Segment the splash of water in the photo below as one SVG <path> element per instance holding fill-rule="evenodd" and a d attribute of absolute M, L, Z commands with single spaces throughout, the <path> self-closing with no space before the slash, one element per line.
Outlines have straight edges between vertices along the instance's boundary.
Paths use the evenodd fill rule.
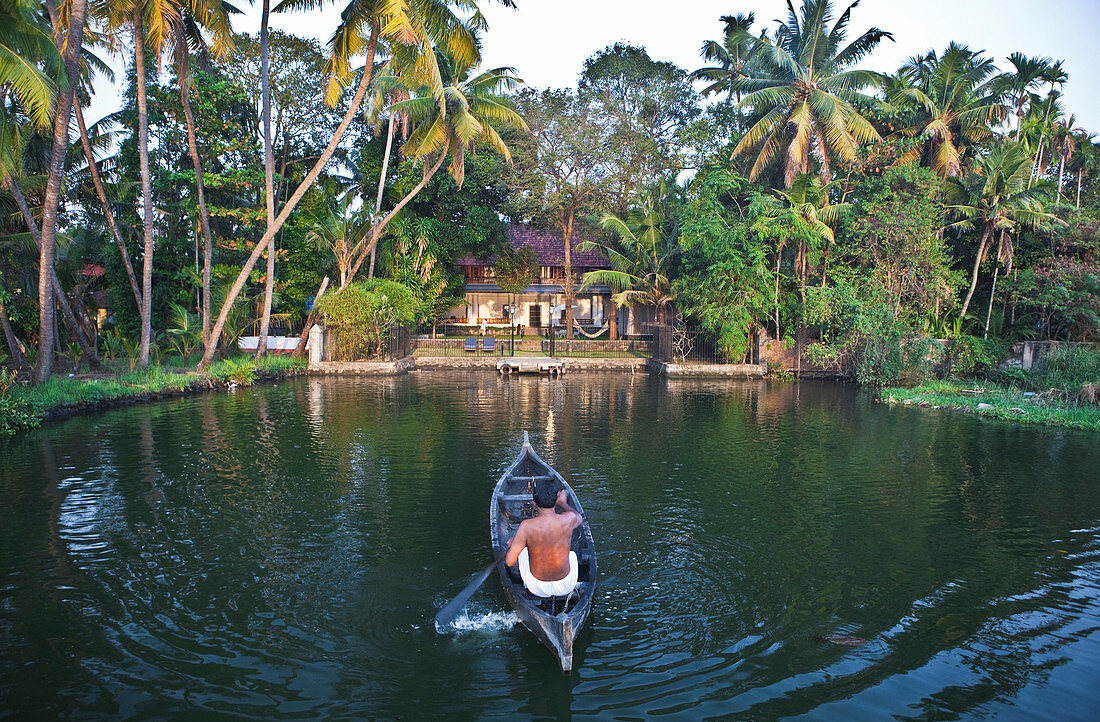
<path fill-rule="evenodd" d="M 483 614 L 475 612 L 469 612 L 464 610 L 447 625 L 436 625 L 437 632 L 444 633 L 455 633 L 477 631 L 501 631 L 511 628 L 520 622 L 519 617 L 513 612 L 492 611 Z"/>

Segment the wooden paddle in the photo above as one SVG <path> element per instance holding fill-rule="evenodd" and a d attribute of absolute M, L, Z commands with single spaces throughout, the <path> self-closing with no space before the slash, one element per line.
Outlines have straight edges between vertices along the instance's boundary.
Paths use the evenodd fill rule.
<path fill-rule="evenodd" d="M 493 570 L 503 559 L 508 550 L 505 550 L 489 565 L 477 575 L 475 579 L 438 613 L 435 618 L 436 626 L 445 626 L 463 609 L 468 601 L 489 576 Z"/>

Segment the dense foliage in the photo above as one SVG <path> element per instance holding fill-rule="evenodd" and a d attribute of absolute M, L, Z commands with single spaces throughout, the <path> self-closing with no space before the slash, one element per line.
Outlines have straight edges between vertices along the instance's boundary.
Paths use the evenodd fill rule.
<path fill-rule="evenodd" d="M 702 43 L 702 67 L 690 73 L 626 41 L 607 47 L 585 60 L 574 89 L 521 89 L 510 67 L 479 71 L 481 15 L 455 14 L 456 2 L 428 0 L 412 4 L 348 4 L 327 46 L 284 33 L 233 35 L 223 8 L 166 29 L 149 10 L 89 14 L 82 62 L 66 66 L 49 13 L 36 2 L 7 3 L 0 11 L 29 64 L 0 67 L 0 295 L 8 366 L 36 365 L 40 382 L 56 362 L 68 370 L 123 351 L 138 366 L 170 349 L 211 353 L 267 326 L 297 333 L 327 277 L 332 281 L 317 310 L 336 324 L 366 323 L 375 349 L 388 322 L 436 323 L 464 297 L 458 258 L 498 259 L 498 277 L 517 292 L 536 263 L 507 251 L 506 223 L 533 223 L 560 233 L 573 282 L 611 285 L 619 305 L 649 306 L 660 322 L 709 335 L 729 361 L 749 358 L 757 338 L 803 352 L 804 362 L 846 371 L 865 383 L 893 383 L 930 373 L 968 375 L 989 372 L 1012 341 L 1029 340 L 1095 342 L 1100 324 L 1100 150 L 1065 105 L 1062 92 L 1069 78 L 1061 62 L 1015 53 L 1002 61 L 959 41 L 914 55 L 888 76 L 861 66 L 891 29 L 857 30 L 858 7 L 805 0 L 782 20 L 759 26 L 753 14 L 721 17 L 721 38 Z M 128 66 L 121 110 L 72 136 L 49 113 L 65 114 L 71 68 L 78 109 L 97 85 L 98 53 L 123 49 Z M 582 241 L 608 255 L 608 268 L 582 278 L 572 273 L 571 254 Z M 133 46 L 98 44 L 124 29 Z"/>

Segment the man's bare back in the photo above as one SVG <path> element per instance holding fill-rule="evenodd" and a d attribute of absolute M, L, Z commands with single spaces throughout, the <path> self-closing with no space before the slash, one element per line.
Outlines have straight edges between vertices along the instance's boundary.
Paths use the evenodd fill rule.
<path fill-rule="evenodd" d="M 555 504 L 563 509 L 562 513 L 536 506 L 537 516 L 522 522 L 511 542 L 505 561 L 508 566 L 516 566 L 521 551 L 527 547 L 531 574 L 538 579 L 546 582 L 557 581 L 565 578 L 570 574 L 569 556 L 572 531 L 583 523 L 580 515 L 568 504 L 566 491 L 562 489 L 558 495 Z"/>

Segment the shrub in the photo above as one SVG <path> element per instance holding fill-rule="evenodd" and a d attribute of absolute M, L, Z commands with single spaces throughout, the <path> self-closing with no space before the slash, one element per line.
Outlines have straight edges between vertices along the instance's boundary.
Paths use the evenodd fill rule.
<path fill-rule="evenodd" d="M 931 374 L 938 357 L 939 343 L 930 339 L 913 335 L 903 320 L 896 317 L 882 287 L 876 283 L 857 278 L 845 278 L 838 275 L 835 287 L 808 289 L 808 316 L 810 323 L 821 324 L 823 331 L 823 342 L 810 347 L 809 354 L 815 363 L 833 363 L 848 369 L 860 384 L 880 386 L 902 383 L 912 384 Z"/>
<path fill-rule="evenodd" d="M 1008 343 L 999 339 L 984 339 L 972 336 L 963 335 L 951 340 L 947 348 L 946 363 L 949 375 L 956 378 L 964 378 L 976 376 L 985 376 L 995 369 L 1008 355 Z"/>
<path fill-rule="evenodd" d="M 229 384 L 237 384 L 247 386 L 252 384 L 255 378 L 256 364 L 248 357 L 228 359 L 213 365 L 209 368 L 208 373 L 211 377 Z"/>
<path fill-rule="evenodd" d="M 1055 347 L 1040 358 L 1036 369 L 1033 373 L 1033 379 L 1039 388 L 1056 388 L 1067 389 L 1075 388 L 1087 383 L 1100 384 L 1100 350 L 1084 345 L 1064 345 Z"/>
<path fill-rule="evenodd" d="M 390 327 L 396 324 L 410 324 L 414 319 L 418 304 L 412 292 L 404 285 L 393 281 L 377 279 L 349 284 L 342 292 L 324 296 L 317 304 L 317 310 L 325 318 L 325 325 L 333 331 L 337 355 L 342 359 L 349 360 L 375 357 L 381 355 L 383 343 Z"/>

